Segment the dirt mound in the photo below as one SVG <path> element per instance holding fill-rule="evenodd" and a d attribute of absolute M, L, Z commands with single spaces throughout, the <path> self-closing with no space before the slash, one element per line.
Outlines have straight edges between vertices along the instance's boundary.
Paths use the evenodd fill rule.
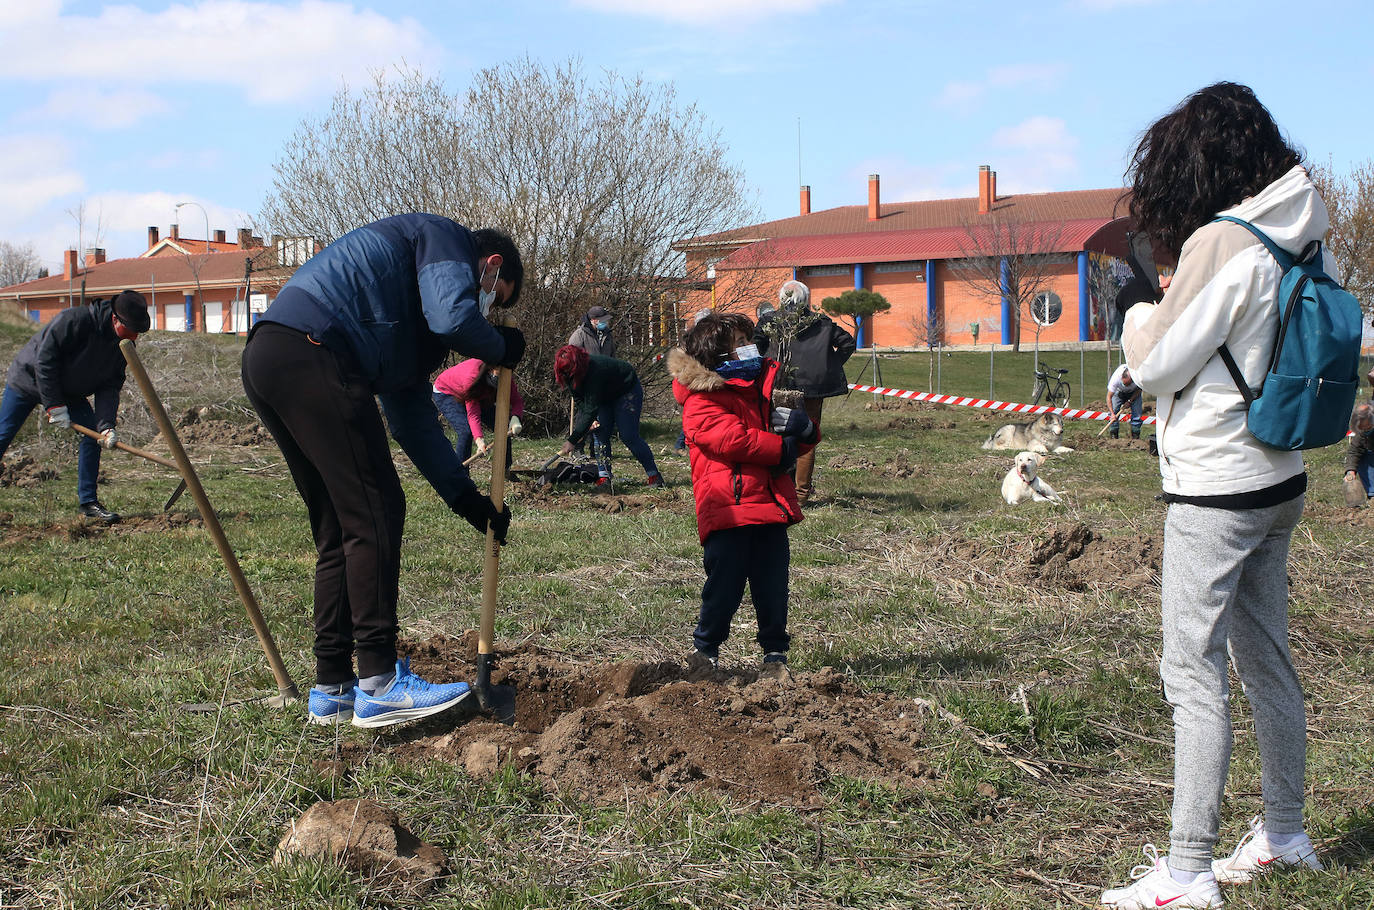
<path fill-rule="evenodd" d="M 919 756 L 924 732 L 922 717 L 899 700 L 883 694 L 864 693 L 833 668 L 795 675 L 790 684 L 759 677 L 755 668 L 694 674 L 676 662 L 628 662 L 591 667 L 527 645 L 503 656 L 492 682 L 516 687 L 516 722 L 511 728 L 475 716 L 455 728 L 453 718 L 436 717 L 413 738 L 396 746 L 396 755 L 412 760 L 437 760 L 461 763 L 471 775 L 487 776 L 508 765 L 539 778 L 548 788 L 599 804 L 622 803 L 628 798 L 651 799 L 684 790 L 727 793 L 743 801 L 802 807 L 821 805 L 820 786 L 836 775 L 913 788 L 936 774 Z M 441 637 L 407 646 L 418 673 L 432 679 L 472 679 L 475 636 Z M 359 758 L 372 749 L 357 746 Z"/>
<path fill-rule="evenodd" d="M 888 430 L 932 430 L 955 429 L 958 424 L 954 419 L 940 418 L 933 416 L 901 416 L 890 419 L 882 428 Z"/>
<path fill-rule="evenodd" d="M 1154 587 L 1162 569 L 1162 537 L 1103 537 L 1081 522 L 1057 525 L 1046 538 L 1033 544 L 1029 551 L 1024 576 L 1031 580 L 1068 591 L 1082 591 L 1092 587 L 1123 588 L 1137 593 Z"/>
<path fill-rule="evenodd" d="M 229 420 L 208 417 L 209 409 L 203 407 L 198 409 L 189 409 L 177 420 L 177 433 L 184 445 L 199 446 L 213 445 L 230 446 L 256 446 L 273 444 L 273 438 L 261 423 L 239 423 Z"/>
<path fill-rule="evenodd" d="M 12 513 L 0 513 L 0 544 L 6 544 L 39 540 L 55 537 L 64 537 L 70 540 L 78 540 L 110 534 L 114 535 L 144 533 L 203 526 L 203 520 L 197 515 L 181 512 L 147 515 L 125 515 L 118 523 L 108 524 L 101 521 L 80 518 L 69 521 L 56 522 L 40 525 L 13 525 Z"/>
<path fill-rule="evenodd" d="M 563 510 L 587 510 L 604 512 L 610 514 L 625 513 L 632 514 L 653 510 L 683 510 L 691 507 L 690 496 L 685 499 L 673 490 L 646 493 L 610 494 L 596 491 L 591 485 L 579 484 L 546 485 L 537 480 L 520 479 L 507 484 L 508 498 L 519 501 L 523 505 L 554 511 Z M 643 485 L 627 485 L 632 489 L 636 486 L 643 490 Z"/>
<path fill-rule="evenodd" d="M 1129 432 L 1123 433 L 1122 438 L 1113 438 L 1108 435 L 1097 435 L 1101 428 L 1095 421 L 1088 422 L 1086 427 L 1075 427 L 1076 431 L 1072 436 L 1072 446 L 1079 451 L 1103 450 L 1124 451 L 1133 451 L 1148 455 L 1148 433 L 1140 439 L 1129 438 Z M 1085 431 L 1091 429 L 1091 434 Z"/>
<path fill-rule="evenodd" d="M 32 488 L 44 482 L 59 479 L 58 471 L 41 465 L 30 456 L 22 455 L 5 462 L 0 468 L 0 487 Z"/>

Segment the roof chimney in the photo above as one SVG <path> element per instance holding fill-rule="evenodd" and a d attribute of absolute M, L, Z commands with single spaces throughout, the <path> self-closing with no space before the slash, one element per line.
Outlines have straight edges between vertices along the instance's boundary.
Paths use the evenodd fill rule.
<path fill-rule="evenodd" d="M 811 189 L 809 185 L 803 185 L 800 189 L 800 215 L 807 215 L 811 213 Z"/>
<path fill-rule="evenodd" d="M 879 219 L 879 175 L 875 174 L 871 174 L 868 178 L 868 221 L 875 221 Z"/>
<path fill-rule="evenodd" d="M 169 239 L 175 241 L 180 239 L 179 229 L 179 225 L 175 223 L 170 225 L 169 235 Z"/>
<path fill-rule="evenodd" d="M 148 232 L 148 249 L 151 249 L 156 246 L 159 240 L 159 229 L 155 226 L 149 226 L 147 230 Z"/>
<path fill-rule="evenodd" d="M 978 175 L 978 214 L 988 214 L 991 210 L 994 197 L 992 172 L 989 165 L 980 165 Z"/>
<path fill-rule="evenodd" d="M 994 170 L 990 170 L 989 183 L 989 190 L 990 208 L 995 204 L 998 198 L 997 187 L 997 172 Z"/>
<path fill-rule="evenodd" d="M 87 248 L 85 256 L 85 260 L 86 268 L 89 269 L 97 265 L 105 263 L 106 259 L 106 250 L 103 248 Z"/>
<path fill-rule="evenodd" d="M 226 231 L 221 229 L 214 230 L 214 242 L 219 243 L 226 243 Z"/>
<path fill-rule="evenodd" d="M 63 262 L 63 278 L 70 279 L 74 277 L 79 273 L 78 262 L 78 252 L 75 248 L 64 251 Z"/>
<path fill-rule="evenodd" d="M 249 249 L 253 246 L 251 228 L 239 228 L 237 231 L 237 241 L 239 249 Z"/>

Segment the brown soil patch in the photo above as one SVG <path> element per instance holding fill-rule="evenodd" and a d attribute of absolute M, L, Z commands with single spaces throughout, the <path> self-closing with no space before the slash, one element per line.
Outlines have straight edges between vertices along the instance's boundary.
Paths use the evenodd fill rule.
<path fill-rule="evenodd" d="M 261 423 L 238 423 L 225 419 L 210 418 L 208 408 L 187 409 L 177 421 L 177 434 L 183 444 L 197 446 L 215 445 L 228 446 L 256 446 L 273 444 L 273 438 Z M 161 433 L 154 440 L 160 440 Z"/>
<path fill-rule="evenodd" d="M 586 510 L 604 512 L 610 514 L 626 513 L 633 514 L 651 510 L 667 510 L 684 511 L 692 508 L 690 496 L 679 496 L 676 489 L 643 493 L 610 494 L 596 491 L 591 485 L 575 484 L 546 485 L 537 480 L 520 479 L 507 484 L 508 498 L 526 506 L 553 511 L 564 510 Z M 640 485 L 627 485 L 631 489 L 645 489 Z"/>
<path fill-rule="evenodd" d="M 925 726 L 913 707 L 882 693 L 864 693 L 833 668 L 795 675 L 789 684 L 759 677 L 754 668 L 694 674 L 677 662 L 579 663 L 530 645 L 502 656 L 492 683 L 515 686 L 517 720 L 512 728 L 475 716 L 453 728 L 454 718 L 442 716 L 414 727 L 411 739 L 396 744 L 393 753 L 407 759 L 461 763 L 474 776 L 487 776 L 508 765 L 536 777 L 550 789 L 598 804 L 655 799 L 681 791 L 722 793 L 742 801 L 811 808 L 823 803 L 820 788 L 829 778 L 841 776 L 912 788 L 935 776 L 933 768 L 920 758 Z M 440 637 L 402 647 L 413 657 L 416 671 L 430 679 L 473 679 L 476 635 L 461 638 Z M 358 745 L 351 757 L 362 758 L 375 747 Z"/>
<path fill-rule="evenodd" d="M 1029 549 L 1024 575 L 1027 579 L 1068 591 L 1082 591 L 1091 588 L 1123 588 L 1137 593 L 1155 587 L 1162 568 L 1162 536 L 1136 537 L 1102 537 L 1080 521 L 1055 526 L 1047 537 L 1034 542 Z"/>
<path fill-rule="evenodd" d="M 78 540 L 106 535 L 134 534 L 203 527 L 203 521 L 198 515 L 181 512 L 171 512 L 152 515 L 125 515 L 117 523 L 110 525 L 100 521 L 82 518 L 39 525 L 13 525 L 12 513 L 0 513 L 0 544 L 6 544 L 60 537 L 72 540 Z"/>
<path fill-rule="evenodd" d="M 1071 421 L 1066 424 L 1065 439 L 1070 438 L 1069 428 L 1075 428 L 1070 445 L 1079 451 L 1105 450 L 1124 451 L 1132 451 L 1148 455 L 1148 437 L 1154 434 L 1148 431 L 1139 439 L 1129 438 L 1129 430 L 1123 431 L 1121 438 L 1114 439 L 1107 435 L 1097 435 L 1101 427 L 1096 421 L 1086 422 L 1088 426 L 1080 426 L 1079 422 Z"/>
<path fill-rule="evenodd" d="M 32 488 L 44 482 L 59 479 L 59 473 L 52 468 L 41 465 L 30 456 L 24 455 L 7 460 L 0 468 L 0 487 Z"/>

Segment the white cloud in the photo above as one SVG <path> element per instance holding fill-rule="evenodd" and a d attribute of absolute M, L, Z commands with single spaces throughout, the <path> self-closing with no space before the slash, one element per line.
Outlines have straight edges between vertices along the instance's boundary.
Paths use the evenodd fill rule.
<path fill-rule="evenodd" d="M 80 121 L 84 127 L 97 130 L 125 128 L 136 124 L 145 118 L 168 111 L 169 106 L 163 98 L 151 92 L 139 90 L 107 91 L 69 87 L 52 91 L 43 104 L 18 116 L 22 120 L 47 120 Z"/>
<path fill-rule="evenodd" d="M 146 86 L 154 90 L 168 82 L 227 86 L 243 91 L 251 101 L 288 102 L 335 88 L 342 79 L 355 79 L 403 60 L 417 66 L 436 51 L 422 26 L 412 18 L 393 19 L 334 0 L 306 0 L 288 5 L 249 0 L 203 0 L 172 5 L 156 13 L 129 6 L 107 6 L 96 16 L 67 15 L 53 2 L 31 13 L 26 21 L 0 17 L 0 40 L 7 48 L 0 60 L 0 78 L 29 81 L 99 80 L 104 85 Z M 26 41 L 16 32 L 21 25 L 25 31 L 62 36 L 61 41 Z M 111 48 L 117 49 L 119 63 L 111 66 Z"/>
<path fill-rule="evenodd" d="M 5 226 L 33 214 L 62 196 L 81 191 L 84 185 L 83 176 L 70 166 L 71 148 L 65 140 L 56 136 L 30 134 L 0 138 L 0 226 Z"/>
<path fill-rule="evenodd" d="M 691 25 L 731 25 L 746 21 L 754 21 L 775 16 L 809 13 L 835 0 L 647 0 L 571 0 L 572 5 L 606 13 L 652 18 Z"/>
<path fill-rule="evenodd" d="M 962 108 L 970 106 L 988 94 L 1003 90 L 1024 88 L 1041 91 L 1052 88 L 1059 83 L 1068 71 L 1068 66 L 1063 63 L 1021 63 L 996 66 L 988 69 L 980 79 L 951 81 L 945 85 L 936 99 L 937 106 L 948 108 Z"/>
<path fill-rule="evenodd" d="M 1077 173 L 1079 167 L 1076 156 L 1079 140 L 1069 132 L 1063 119 L 1039 115 L 996 131 L 990 139 L 991 146 L 1003 153 L 994 167 L 1004 179 L 999 184 L 999 192 L 1035 192 L 1061 188 L 1066 178 Z"/>

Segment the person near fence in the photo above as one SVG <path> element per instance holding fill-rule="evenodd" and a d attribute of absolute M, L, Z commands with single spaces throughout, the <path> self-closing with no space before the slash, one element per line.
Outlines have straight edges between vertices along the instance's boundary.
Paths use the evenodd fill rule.
<path fill-rule="evenodd" d="M 490 530 L 504 542 L 511 517 L 475 487 L 440 425 L 429 378 L 450 351 L 511 368 L 520 360 L 526 343 L 518 329 L 492 326 L 485 317 L 492 307 L 509 307 L 518 300 L 524 276 L 520 256 L 510 237 L 491 229 L 473 231 L 445 217 L 418 213 L 389 217 L 344 234 L 298 269 L 250 332 L 242 358 L 242 379 L 250 401 L 278 445 L 307 509 L 317 551 L 314 585 L 316 684 L 309 695 L 308 716 L 311 723 L 380 727 L 416 719 L 450 708 L 469 694 L 467 683 L 430 684 L 397 658 L 399 571 L 406 502 L 377 402 L 403 451 L 449 508 L 484 535 Z"/>
<path fill-rule="evenodd" d="M 801 282 L 793 280 L 784 283 L 779 290 L 779 309 L 760 316 L 753 338 L 762 355 L 769 356 L 781 365 L 780 387 L 800 390 L 804 397 L 804 409 L 813 423 L 820 427 L 824 399 L 848 394 L 848 386 L 843 366 L 856 350 L 855 338 L 811 306 L 809 288 Z M 804 505 L 814 494 L 814 472 L 815 450 L 813 446 L 797 460 L 795 475 L 798 499 Z"/>
<path fill-rule="evenodd" d="M 1241 225 L 1213 220 L 1220 213 L 1247 220 L 1295 255 L 1322 239 L 1330 225 L 1326 205 L 1269 113 L 1249 88 L 1224 81 L 1199 90 L 1145 131 L 1130 164 L 1131 211 L 1141 229 L 1178 263 L 1160 303 L 1137 303 L 1127 312 L 1123 338 L 1126 360 L 1135 381 L 1160 401 L 1158 444 L 1166 510 L 1162 578 L 1163 649 L 1160 670 L 1174 725 L 1172 829 L 1166 857 L 1149 844 L 1132 884 L 1103 892 L 1102 904 L 1118 908 L 1223 906 L 1218 883 L 1239 882 L 1277 867 L 1321 867 L 1303 827 L 1306 730 L 1304 697 L 1289 649 L 1287 564 L 1291 535 L 1301 514 L 1307 482 L 1301 453 L 1263 446 L 1247 429 L 1245 403 L 1217 348 L 1225 343 L 1252 389 L 1262 383 L 1276 338 L 1280 267 L 1257 238 Z M 1228 654 L 1251 706 L 1262 771 L 1263 811 L 1229 857 L 1213 860 L 1232 745 Z"/>
<path fill-rule="evenodd" d="M 48 422 L 65 431 L 75 423 L 100 432 L 101 440 L 79 436 L 77 468 L 78 507 L 80 515 L 109 523 L 117 522 L 120 516 L 100 503 L 97 491 L 102 446 L 113 449 L 117 441 L 116 423 L 126 364 L 118 345 L 121 340 L 132 339 L 149 330 L 151 320 L 146 299 L 138 291 L 126 290 L 112 298 L 95 300 L 83 307 L 64 308 L 28 340 L 11 362 L 0 402 L 0 458 L 4 454 L 33 409 L 41 404 Z"/>
<path fill-rule="evenodd" d="M 714 668 L 748 583 L 758 622 L 757 642 L 764 651 L 763 674 L 787 680 L 789 543 L 786 529 L 803 518 L 789 467 L 819 440 L 819 430 L 802 409 L 774 409 L 770 399 L 779 375 L 779 364 L 760 356 L 751 341 L 754 323 L 740 313 L 706 315 L 684 336 L 682 348 L 671 351 L 667 359 L 675 398 L 682 407 L 689 442 L 693 489 L 706 578 L 689 667 L 699 670 Z"/>
<path fill-rule="evenodd" d="M 612 429 L 645 470 L 647 483 L 650 487 L 663 485 L 663 479 L 649 447 L 638 432 L 643 404 L 643 389 L 635 368 L 626 361 L 595 355 L 573 345 L 565 345 L 556 352 L 554 367 L 555 381 L 571 393 L 576 404 L 573 427 L 559 454 L 568 455 L 592 431 L 602 452 L 608 451 Z M 609 458 L 599 463 L 597 486 L 606 486 L 611 483 L 612 475 Z M 614 416 L 610 425 L 596 417 L 605 408 L 610 408 Z M 595 420 L 597 428 L 590 430 Z"/>
<path fill-rule="evenodd" d="M 499 381 L 499 366 L 488 364 L 477 358 L 469 358 L 439 373 L 433 384 L 433 399 L 436 408 L 454 430 L 456 438 L 454 450 L 460 460 L 467 461 L 475 444 L 479 456 L 487 450 L 483 425 L 495 427 L 496 394 Z M 525 404 L 512 376 L 510 405 L 511 411 L 507 432 L 511 436 L 520 435 Z M 513 464 L 513 447 L 507 446 L 506 470 Z"/>
<path fill-rule="evenodd" d="M 1123 363 L 1118 366 L 1109 379 L 1107 387 L 1109 406 L 1113 417 L 1110 423 L 1109 435 L 1113 438 L 1119 438 L 1120 415 L 1129 405 L 1131 420 L 1130 425 L 1131 437 L 1137 439 L 1141 437 L 1143 391 L 1135 382 L 1127 364 Z"/>

